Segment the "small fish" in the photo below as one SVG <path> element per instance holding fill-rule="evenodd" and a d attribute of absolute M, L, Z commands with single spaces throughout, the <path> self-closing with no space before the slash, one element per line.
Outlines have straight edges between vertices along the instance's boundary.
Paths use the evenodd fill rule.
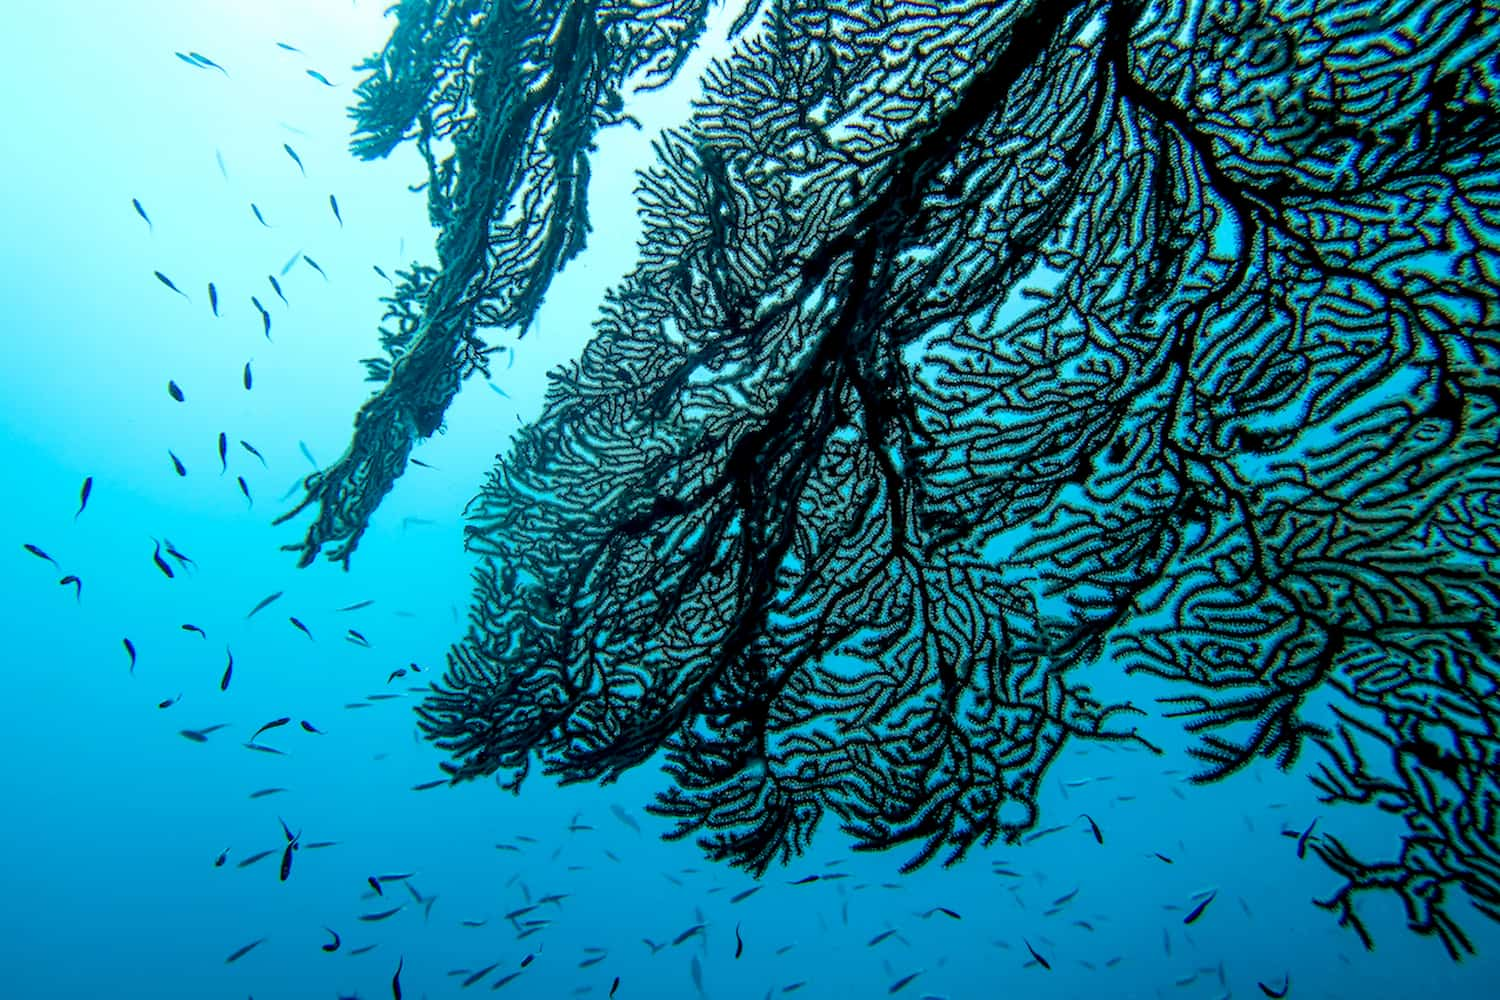
<path fill-rule="evenodd" d="M 379 879 L 374 876 L 367 877 L 367 882 L 374 890 L 378 896 L 383 896 L 383 891 Z"/>
<path fill-rule="evenodd" d="M 196 52 L 190 52 L 189 55 L 192 60 L 207 68 L 217 69 L 227 77 L 229 76 L 226 70 L 219 64 L 205 56 Z"/>
<path fill-rule="evenodd" d="M 221 431 L 218 436 L 218 450 L 221 460 L 221 476 L 227 471 L 227 437 L 225 433 Z"/>
<path fill-rule="evenodd" d="M 129 657 L 130 662 L 129 671 L 132 675 L 137 661 L 137 654 L 136 647 L 130 639 L 127 637 L 122 639 L 122 644 Z"/>
<path fill-rule="evenodd" d="M 871 947 L 876 945 L 891 937 L 897 933 L 897 929 L 891 928 L 879 933 L 867 941 L 867 947 Z"/>
<path fill-rule="evenodd" d="M 484 978 L 500 964 L 497 962 L 471 973 L 461 984 L 465 988 L 473 985 Z"/>
<path fill-rule="evenodd" d="M 329 201 L 332 212 L 341 228 L 343 227 L 343 222 L 336 197 L 332 194 L 329 194 Z"/>
<path fill-rule="evenodd" d="M 202 65 L 183 52 L 177 51 L 173 54 L 186 64 L 195 69 L 207 69 Z"/>
<path fill-rule="evenodd" d="M 56 560 L 43 550 L 34 544 L 28 543 L 23 543 L 23 547 L 33 555 L 50 563 L 60 571 L 61 567 Z"/>
<path fill-rule="evenodd" d="M 888 989 L 888 994 L 893 995 L 899 992 L 912 982 L 916 978 L 922 973 L 918 971 L 909 974 L 893 982 Z"/>
<path fill-rule="evenodd" d="M 436 467 L 429 464 L 418 459 L 412 458 L 408 460 L 412 463 L 420 467 L 436 470 Z M 433 523 L 422 519 L 410 518 L 407 520 L 419 521 L 423 521 L 423 523 Z"/>
<path fill-rule="evenodd" d="M 226 691 L 231 681 L 234 662 L 231 650 L 226 646 L 227 661 L 226 666 L 220 681 L 220 688 L 221 692 Z"/>
<path fill-rule="evenodd" d="M 299 440 L 298 443 L 299 450 L 315 469 L 321 468 L 304 441 Z"/>
<path fill-rule="evenodd" d="M 291 717 L 280 717 L 269 722 L 260 727 L 252 736 L 250 742 L 254 742 L 256 738 L 263 733 L 286 725 L 291 721 Z"/>
<path fill-rule="evenodd" d="M 297 618 L 293 616 L 289 616 L 289 622 L 311 640 L 314 638 L 307 626 Z"/>
<path fill-rule="evenodd" d="M 219 317 L 218 300 L 218 295 L 216 287 L 213 282 L 209 282 L 207 288 L 212 312 L 215 317 Z"/>
<path fill-rule="evenodd" d="M 225 728 L 227 724 L 216 724 L 199 730 L 185 729 L 179 731 L 179 735 L 193 742 L 202 743 L 207 742 L 208 736 L 217 730 Z"/>
<path fill-rule="evenodd" d="M 491 381 L 487 381 L 486 384 L 496 393 L 502 397 L 507 399 L 511 398 L 508 393 L 501 389 L 498 385 Z"/>
<path fill-rule="evenodd" d="M 75 521 L 84 512 L 93 488 L 93 477 L 88 475 L 83 482 L 80 490 L 79 501 L 79 506 L 75 514 Z"/>
<path fill-rule="evenodd" d="M 692 926 L 679 934 L 672 942 L 672 946 L 678 946 L 693 936 L 701 934 L 706 929 L 706 925 L 701 923 Z"/>
<path fill-rule="evenodd" d="M 175 470 L 179 477 L 185 477 L 187 474 L 187 470 L 183 462 L 169 449 L 169 454 Z"/>
<path fill-rule="evenodd" d="M 169 380 L 167 388 L 171 398 L 180 403 L 185 402 L 185 396 L 182 390 L 175 381 Z"/>
<path fill-rule="evenodd" d="M 172 280 L 160 271 L 153 271 L 154 275 L 164 286 L 191 302 L 190 297 L 184 292 L 176 286 Z"/>
<path fill-rule="evenodd" d="M 1277 990 L 1267 985 L 1263 982 L 1257 981 L 1258 986 L 1266 997 L 1278 1000 L 1285 997 L 1289 991 L 1290 981 L 1289 975 L 1284 977 L 1284 983 L 1283 987 Z"/>
<path fill-rule="evenodd" d="M 743 955 L 744 945 L 741 934 L 740 926 L 737 922 L 735 929 L 735 935 L 736 947 L 734 956 L 737 960 Z"/>
<path fill-rule="evenodd" d="M 1158 852 L 1153 852 L 1156 858 L 1167 864 L 1174 864 L 1173 859 L 1165 855 Z"/>
<path fill-rule="evenodd" d="M 305 731 L 309 733 L 322 735 L 324 732 L 306 720 L 302 720 L 300 723 L 300 727 Z"/>
<path fill-rule="evenodd" d="M 256 799 L 266 797 L 287 791 L 285 787 L 271 787 L 260 789 L 249 794 L 249 798 Z"/>
<path fill-rule="evenodd" d="M 181 701 L 182 695 L 181 693 L 177 696 L 166 699 L 158 703 L 158 709 L 166 709 Z"/>
<path fill-rule="evenodd" d="M 225 848 L 217 857 L 214 863 L 214 867 L 221 867 L 227 862 L 227 856 L 229 852 L 229 848 Z"/>
<path fill-rule="evenodd" d="M 285 296 L 281 287 L 275 276 L 268 274 L 268 280 L 275 292 L 285 305 L 290 305 Z"/>
<path fill-rule="evenodd" d="M 301 259 L 315 270 L 327 281 L 328 277 L 323 268 L 313 259 L 305 254 L 303 254 Z"/>
<path fill-rule="evenodd" d="M 387 684 L 391 683 L 394 680 L 406 676 L 406 670 L 403 668 L 397 668 L 388 675 Z"/>
<path fill-rule="evenodd" d="M 237 477 L 238 487 L 247 500 L 249 506 L 253 508 L 253 499 L 247 484 L 243 476 Z"/>
<path fill-rule="evenodd" d="M 336 610 L 340 612 L 346 612 L 358 610 L 373 605 L 374 599 L 361 601 L 338 609 Z"/>
<path fill-rule="evenodd" d="M 293 840 L 286 845 L 282 853 L 282 857 L 279 872 L 279 881 L 284 882 L 288 880 L 292 867 L 294 851 L 298 844 Z"/>
<path fill-rule="evenodd" d="M 358 919 L 367 922 L 374 922 L 386 920 L 400 912 L 405 908 L 405 903 L 392 909 L 364 914 L 359 915 Z"/>
<path fill-rule="evenodd" d="M 154 231 L 154 225 L 139 200 L 132 197 L 132 204 L 136 212 L 148 225 L 148 231 Z"/>
<path fill-rule="evenodd" d="M 303 177 L 306 177 L 306 172 L 304 164 L 294 149 L 289 144 L 283 143 L 283 149 L 293 160 L 297 165 Z"/>
<path fill-rule="evenodd" d="M 1088 821 L 1091 831 L 1098 844 L 1102 846 L 1105 842 L 1101 831 L 1097 823 L 1087 814 L 1082 814 L 1081 818 Z"/>
<path fill-rule="evenodd" d="M 259 301 L 256 297 L 252 296 L 251 299 L 252 303 L 260 313 L 263 323 L 263 331 L 265 336 L 268 341 L 270 340 L 271 318 L 270 314 Z"/>
<path fill-rule="evenodd" d="M 394 286 L 394 282 L 386 272 L 377 265 L 372 265 L 375 272 Z"/>
<path fill-rule="evenodd" d="M 329 928 L 325 927 L 325 931 L 331 935 L 332 941 L 321 946 L 321 950 L 328 953 L 336 952 L 339 948 L 341 944 L 341 938 L 336 932 Z"/>
<path fill-rule="evenodd" d="M 520 964 L 523 969 L 534 961 L 535 957 L 535 953 L 528 953 L 522 960 Z"/>
<path fill-rule="evenodd" d="M 215 156 L 217 164 L 223 178 L 226 180 L 228 179 L 227 169 L 221 150 L 215 149 Z"/>
<path fill-rule="evenodd" d="M 1311 824 L 1304 830 L 1298 838 L 1296 851 L 1298 859 L 1304 859 L 1308 840 L 1319 819 L 1315 817 Z"/>
<path fill-rule="evenodd" d="M 615 996 L 621 981 L 619 976 L 615 976 L 613 980 L 608 996 L 612 1000 Z"/>
<path fill-rule="evenodd" d="M 261 938 L 253 941 L 236 950 L 225 959 L 225 964 L 230 964 L 241 958 L 259 945 L 265 942 L 268 938 Z"/>
<path fill-rule="evenodd" d="M 167 578 L 172 579 L 175 575 L 172 569 L 161 556 L 161 545 L 156 541 L 153 559 L 157 567 Z"/>
<path fill-rule="evenodd" d="M 738 903 L 750 897 L 760 890 L 763 886 L 754 886 L 738 893 L 731 898 L 731 904 Z"/>
<path fill-rule="evenodd" d="M 1051 964 L 1028 943 L 1030 942 L 1023 938 L 1023 942 L 1026 946 L 1032 957 L 1045 969 L 1051 971 Z"/>
<path fill-rule="evenodd" d="M 929 918 L 938 913 L 941 913 L 955 920 L 961 920 L 962 916 L 953 910 L 946 907 L 939 906 L 928 910 L 921 914 L 924 919 Z"/>
<path fill-rule="evenodd" d="M 421 791 L 433 789 L 448 783 L 448 779 L 434 779 L 411 786 L 411 790 L 416 791 Z"/>
<path fill-rule="evenodd" d="M 1208 906 L 1214 899 L 1216 895 L 1216 889 L 1197 904 L 1183 919 L 1183 924 L 1191 924 L 1198 920 Z"/>
<path fill-rule="evenodd" d="M 255 203 L 251 203 L 250 206 L 255 217 L 264 227 L 271 228 L 269 223 L 265 219 L 260 209 Z"/>
<path fill-rule="evenodd" d="M 300 53 L 303 51 L 298 48 L 287 43 L 278 41 L 275 44 L 280 48 L 287 51 L 296 53 Z"/>
<path fill-rule="evenodd" d="M 245 618 L 249 619 L 282 596 L 284 592 L 279 591 L 270 595 L 263 599 L 246 614 Z"/>
<path fill-rule="evenodd" d="M 372 944 L 352 949 L 347 953 L 352 956 L 364 954 L 374 949 L 378 945 Z"/>
<path fill-rule="evenodd" d="M 285 277 L 295 265 L 301 257 L 301 251 L 300 249 L 292 255 L 279 271 L 280 276 Z"/>
<path fill-rule="evenodd" d="M 369 649 L 370 644 L 367 638 L 361 633 L 354 629 L 347 629 L 346 640 Z"/>
<path fill-rule="evenodd" d="M 309 76 L 328 87 L 335 86 L 322 74 L 316 70 L 308 69 L 305 71 Z"/>
<path fill-rule="evenodd" d="M 181 631 L 191 632 L 199 634 L 202 638 L 206 639 L 206 631 L 201 627 L 195 624 L 185 623 L 180 626 Z"/>
<path fill-rule="evenodd" d="M 276 853 L 275 848 L 253 854 L 245 858 L 238 862 L 237 867 L 244 868 L 254 864 Z"/>

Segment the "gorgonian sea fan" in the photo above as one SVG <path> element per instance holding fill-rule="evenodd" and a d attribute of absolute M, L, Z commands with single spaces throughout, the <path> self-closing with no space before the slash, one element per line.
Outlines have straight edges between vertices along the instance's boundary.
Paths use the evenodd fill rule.
<path fill-rule="evenodd" d="M 1449 904 L 1459 888 L 1478 912 L 1500 919 L 1496 710 L 1500 457 L 1500 298 L 1497 294 L 1500 14 L 1474 2 L 1079 3 L 778 3 L 710 74 L 689 127 L 664 137 L 639 193 L 646 231 L 637 268 L 609 298 L 583 357 L 554 374 L 543 415 L 522 430 L 473 505 L 467 543 L 481 557 L 470 627 L 420 717 L 459 779 L 494 774 L 516 788 L 535 759 L 564 780 L 610 779 L 664 751 L 670 784 L 654 806 L 718 858 L 758 871 L 801 850 L 829 810 L 867 848 L 917 844 L 913 865 L 1023 833 L 1036 823 L 1038 784 L 1069 739 L 1144 742 L 1131 721 L 1142 709 L 1094 696 L 1079 669 L 1104 660 L 1171 686 L 1165 714 L 1183 719 L 1208 782 L 1264 760 L 1289 769 L 1311 740 L 1320 750 L 1318 785 L 1327 800 L 1371 804 L 1402 816 L 1410 830 L 1394 860 L 1366 861 L 1329 833 L 1311 845 L 1343 882 L 1324 904 L 1370 943 L 1354 903 L 1370 889 L 1398 892 L 1416 932 L 1436 935 L 1455 957 L 1471 947 Z"/>

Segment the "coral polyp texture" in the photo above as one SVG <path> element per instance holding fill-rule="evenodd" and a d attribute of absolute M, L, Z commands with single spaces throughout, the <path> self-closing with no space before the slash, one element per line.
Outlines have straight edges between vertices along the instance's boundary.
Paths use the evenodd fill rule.
<path fill-rule="evenodd" d="M 1500 196 L 1500 14 L 1477 2 L 776 3 L 746 12 L 685 128 L 665 133 L 638 192 L 645 230 L 636 267 L 606 301 L 583 356 L 553 373 L 542 414 L 520 431 L 470 507 L 466 543 L 480 558 L 470 625 L 419 715 L 454 775 L 518 786 L 534 765 L 570 781 L 607 780 L 656 759 L 668 780 L 654 806 L 715 858 L 759 872 L 802 851 L 830 814 L 866 848 L 906 847 L 912 867 L 1033 830 L 1047 768 L 1072 744 L 1103 740 L 1155 752 L 1142 723 L 1178 720 L 1207 783 L 1256 766 L 1305 767 L 1326 799 L 1399 815 L 1408 831 L 1385 857 L 1363 857 L 1338 837 L 1339 809 L 1311 842 L 1337 889 L 1319 902 L 1370 943 L 1356 905 L 1366 893 L 1399 893 L 1412 930 L 1436 936 L 1455 958 L 1471 948 L 1459 914 L 1500 918 L 1496 607 L 1500 607 Z M 597 131 L 623 120 L 624 81 L 672 76 L 702 29 L 703 4 L 410 3 L 363 93 L 361 150 L 381 154 L 413 130 L 428 160 L 440 266 L 405 275 L 380 390 L 362 412 L 349 453 L 308 483 L 318 514 L 301 552 L 347 560 L 368 516 L 468 374 L 486 365 L 480 328 L 526 327 L 553 273 L 583 247 L 588 152 Z"/>

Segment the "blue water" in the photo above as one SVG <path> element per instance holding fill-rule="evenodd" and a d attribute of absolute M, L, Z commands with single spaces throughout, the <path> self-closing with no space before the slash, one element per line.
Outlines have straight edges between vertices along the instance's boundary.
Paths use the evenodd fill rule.
<path fill-rule="evenodd" d="M 0 997 L 386 998 L 399 964 L 405 997 L 468 997 L 515 972 L 500 997 L 606 996 L 618 976 L 618 997 L 764 997 L 878 997 L 913 972 L 900 997 L 1251 997 L 1290 978 L 1289 997 L 1483 997 L 1500 981 L 1496 927 L 1472 920 L 1478 956 L 1454 965 L 1436 941 L 1407 934 L 1394 896 L 1364 904 L 1379 949 L 1370 954 L 1310 900 L 1335 888 L 1335 877 L 1281 833 L 1317 820 L 1354 844 L 1389 845 L 1400 830 L 1319 805 L 1304 772 L 1259 771 L 1208 789 L 1188 785 L 1183 757 L 1094 748 L 1065 756 L 1046 783 L 1042 823 L 1069 826 L 1025 846 L 977 851 L 961 866 L 897 873 L 905 854 L 855 855 L 834 829 L 822 830 L 813 854 L 759 882 L 706 861 L 692 843 L 667 843 L 643 806 L 662 782 L 649 767 L 610 787 L 557 788 L 539 777 L 515 797 L 485 782 L 418 792 L 440 757 L 417 738 L 411 707 L 465 620 L 470 562 L 462 551 L 460 512 L 514 427 L 538 409 L 545 371 L 579 349 L 601 294 L 631 261 L 631 172 L 646 162 L 650 133 L 684 113 L 680 89 L 633 108 L 651 127 L 605 136 L 595 170 L 592 249 L 558 281 L 536 328 L 494 372 L 503 396 L 471 383 L 433 439 L 378 513 L 347 574 L 330 563 L 294 569 L 297 526 L 270 526 L 294 480 L 338 455 L 368 388 L 357 360 L 375 354 L 384 271 L 433 258 L 416 153 L 360 164 L 346 152 L 354 63 L 381 46 L 389 28 L 374 1 L 11 4 L 0 76 L 9 111 L 1 187 L 8 251 L 0 275 L 7 363 L 0 365 L 5 640 L 0 843 Z M 151 558 L 161 538 L 195 561 L 166 579 Z M 278 879 L 284 823 L 300 840 L 288 879 Z M 293 721 L 260 737 L 280 755 L 244 748 L 257 727 L 285 716 Z M 228 71 L 186 66 L 176 51 L 204 53 Z M 1192 926 L 1182 919 L 1208 889 L 1218 895 Z M 375 895 L 368 876 L 411 873 Z M 77 518 L 80 484 L 91 475 L 94 490 Z M 221 294 L 221 318 L 209 312 L 207 282 Z M 251 295 L 273 315 L 268 341 Z M 285 595 L 249 619 L 250 608 L 276 590 Z M 226 473 L 216 451 L 220 431 L 230 443 Z M 29 542 L 58 560 L 60 570 L 22 548 Z M 200 743 L 180 734 L 223 724 Z M 519 940 L 526 919 L 550 922 Z M 1028 964 L 1028 944 L 1052 966 Z M 358 919 L 400 905 L 389 920 Z"/>

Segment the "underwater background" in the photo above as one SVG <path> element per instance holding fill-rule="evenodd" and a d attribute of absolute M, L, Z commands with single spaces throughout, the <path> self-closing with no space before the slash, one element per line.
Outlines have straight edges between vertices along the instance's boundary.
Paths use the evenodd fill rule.
<path fill-rule="evenodd" d="M 291 487 L 347 446 L 351 415 L 370 392 L 358 360 L 371 355 L 390 274 L 433 256 L 419 156 L 407 145 L 385 159 L 360 163 L 348 152 L 354 66 L 383 45 L 391 29 L 376 1 L 10 4 L 0 74 L 8 108 L 2 201 L 9 245 L 0 279 L 9 362 L 0 368 L 6 693 L 0 705 L 5 821 L 0 826 L 0 997 L 390 997 L 397 972 L 404 996 L 637 997 L 1252 997 L 1487 997 L 1500 981 L 1495 923 L 1469 921 L 1476 954 L 1452 962 L 1435 939 L 1407 933 L 1397 897 L 1363 903 L 1375 951 L 1316 905 L 1338 882 L 1298 841 L 1316 820 L 1353 845 L 1388 843 L 1402 828 L 1371 810 L 1345 816 L 1317 800 L 1307 757 L 1287 774 L 1268 765 L 1201 787 L 1169 725 L 1155 732 L 1163 757 L 1129 745 L 1067 748 L 1041 789 L 1043 837 L 973 850 L 959 864 L 900 872 L 909 851 L 856 853 L 830 820 L 806 854 L 757 878 L 713 862 L 643 808 L 662 784 L 653 765 L 604 787 L 534 778 L 515 796 L 485 780 L 413 790 L 443 776 L 411 713 L 467 619 L 473 560 L 464 550 L 462 510 L 515 429 L 539 411 L 548 371 L 580 353 L 603 298 L 636 257 L 635 173 L 650 163 L 652 137 L 680 121 L 735 11 L 720 9 L 674 86 L 630 99 L 642 127 L 601 134 L 590 190 L 593 228 L 587 252 L 559 275 L 531 332 L 495 359 L 487 388 L 472 379 L 372 521 L 349 571 L 324 560 L 296 569 L 297 526 L 271 526 Z M 1145 700 L 1135 677 L 1127 690 L 1097 693 Z"/>

